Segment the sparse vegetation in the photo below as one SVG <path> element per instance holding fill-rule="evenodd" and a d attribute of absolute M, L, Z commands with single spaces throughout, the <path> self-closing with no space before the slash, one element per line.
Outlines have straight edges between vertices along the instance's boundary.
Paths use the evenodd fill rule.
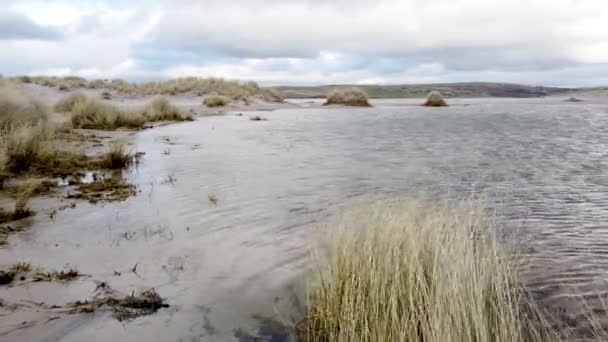
<path fill-rule="evenodd" d="M 111 295 L 101 298 L 96 298 L 91 301 L 78 301 L 71 304 L 71 313 L 91 313 L 104 308 L 108 308 L 112 310 L 114 318 L 119 321 L 125 321 L 152 314 L 163 308 L 169 307 L 153 288 L 136 295 L 133 293 L 128 296 L 120 298 L 115 295 Z M 107 284 L 103 283 L 102 287 L 107 288 Z M 111 290 L 105 289 L 109 292 Z"/>
<path fill-rule="evenodd" d="M 437 107 L 439 107 L 448 106 L 440 92 L 436 91 L 431 91 L 427 96 L 426 103 L 425 101 L 424 106 Z"/>
<path fill-rule="evenodd" d="M 327 240 L 327 252 L 320 255 L 318 260 L 320 278 L 312 285 L 307 318 L 298 324 L 299 336 L 306 341 L 495 341 L 499 342 L 526 341 L 552 341 L 560 339 L 549 332 L 537 311 L 528 300 L 516 268 L 516 260 L 497 240 L 481 206 L 471 202 L 434 204 L 422 201 L 407 200 L 385 203 L 345 215 Z"/>
<path fill-rule="evenodd" d="M 31 265 L 28 263 L 17 263 L 5 270 L 0 270 L 0 285 L 4 285 L 12 283 L 17 277 L 27 273 L 31 271 Z"/>
<path fill-rule="evenodd" d="M 37 282 L 45 282 L 58 281 L 63 282 L 72 281 L 81 276 L 82 276 L 78 270 L 74 268 L 66 269 L 58 272 L 56 271 L 50 272 L 38 269 L 37 271 L 32 268 L 31 264 L 22 262 L 13 265 L 6 270 L 0 270 L 0 285 L 5 285 L 11 283 L 18 278 L 22 280 L 30 279 Z M 36 271 L 32 276 L 29 274 L 34 273 Z"/>
<path fill-rule="evenodd" d="M 222 107 L 227 105 L 228 104 L 228 100 L 221 96 L 213 95 L 208 97 L 204 100 L 204 104 L 205 106 L 214 108 L 217 107 Z"/>
<path fill-rule="evenodd" d="M 72 193 L 68 194 L 67 198 L 74 199 L 84 199 L 94 204 L 101 201 L 109 202 L 110 201 L 123 201 L 136 194 L 136 189 L 134 185 L 126 183 L 126 181 L 121 177 L 115 174 L 115 176 L 98 179 L 91 183 L 83 183 L 77 184 L 76 193 Z"/>
<path fill-rule="evenodd" d="M 324 105 L 335 105 L 356 106 L 367 107 L 371 106 L 368 101 L 367 95 L 362 89 L 355 87 L 349 88 L 344 88 L 332 90 L 328 95 L 326 101 Z"/>
<path fill-rule="evenodd" d="M 275 89 L 261 87 L 255 82 L 242 82 L 217 78 L 199 78 L 193 77 L 181 78 L 159 82 L 149 82 L 137 84 L 118 79 L 109 81 L 99 80 L 93 80 L 89 81 L 80 77 L 58 77 L 38 76 L 32 77 L 26 76 L 29 82 L 48 87 L 59 87 L 64 86 L 70 89 L 84 88 L 105 89 L 126 93 L 139 93 L 149 95 L 173 95 L 185 93 L 192 93 L 202 96 L 212 94 L 223 96 L 236 101 L 240 100 L 247 101 L 250 97 L 255 97 L 272 102 L 282 102 L 283 99 Z M 18 78 L 16 79 L 26 83 Z"/>
<path fill-rule="evenodd" d="M 267 121 L 268 119 L 259 115 L 253 115 L 255 116 L 250 116 L 249 119 L 251 121 Z"/>
<path fill-rule="evenodd" d="M 33 280 L 37 282 L 45 282 L 58 281 L 63 282 L 72 281 L 76 279 L 81 276 L 82 276 L 78 270 L 74 268 L 70 268 L 61 271 L 45 272 L 44 271 L 38 272 L 34 275 Z"/>

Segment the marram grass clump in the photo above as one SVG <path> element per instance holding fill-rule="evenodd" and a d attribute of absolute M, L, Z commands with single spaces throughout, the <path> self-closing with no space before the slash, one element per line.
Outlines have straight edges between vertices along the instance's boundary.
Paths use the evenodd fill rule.
<path fill-rule="evenodd" d="M 140 114 L 120 108 L 110 104 L 94 98 L 86 98 L 84 101 L 76 103 L 72 109 L 72 123 L 74 128 L 113 130 L 120 128 L 139 128 L 143 127 L 146 121 L 144 117 Z"/>
<path fill-rule="evenodd" d="M 425 101 L 424 106 L 437 107 L 441 107 L 448 106 L 448 105 L 439 91 L 431 91 L 427 96 L 426 103 Z"/>
<path fill-rule="evenodd" d="M 323 105 L 334 105 L 357 106 L 367 107 L 371 106 L 368 101 L 367 95 L 362 89 L 355 87 L 349 88 L 344 88 L 332 90 L 328 95 L 326 101 Z"/>
<path fill-rule="evenodd" d="M 192 117 L 184 114 L 176 107 L 172 105 L 166 97 L 162 96 L 157 96 L 149 102 L 143 110 L 142 114 L 144 118 L 148 121 L 154 122 L 163 121 L 187 121 L 192 120 Z"/>
<path fill-rule="evenodd" d="M 108 169 L 119 169 L 126 168 L 132 165 L 136 160 L 135 155 L 126 150 L 125 143 L 118 141 L 112 144 L 109 148 L 107 152 L 102 155 L 99 164 L 102 167 Z"/>
<path fill-rule="evenodd" d="M 498 342 L 531 341 L 555 341 L 557 336 L 551 334 L 537 312 L 528 300 L 515 264 L 516 260 L 498 241 L 480 205 L 474 202 L 440 203 L 412 200 L 393 200 L 346 213 L 324 239 L 327 243 L 322 253 L 317 253 L 318 278 L 309 285 L 310 294 L 306 319 L 297 325 L 298 335 L 304 341 L 421 341 L 429 342 L 456 341 L 494 341 Z"/>
<path fill-rule="evenodd" d="M 228 101 L 225 97 L 221 96 L 214 95 L 207 97 L 203 102 L 205 106 L 214 108 L 215 107 L 223 107 L 227 105 Z"/>

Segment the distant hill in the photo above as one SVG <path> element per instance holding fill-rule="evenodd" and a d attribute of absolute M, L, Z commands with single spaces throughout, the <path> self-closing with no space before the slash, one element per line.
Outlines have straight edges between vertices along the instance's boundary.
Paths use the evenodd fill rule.
<path fill-rule="evenodd" d="M 436 90 L 441 92 L 444 96 L 451 97 L 473 98 L 478 97 L 504 97 L 527 98 L 540 97 L 577 92 L 583 89 L 520 85 L 518 84 L 475 82 L 469 82 L 467 83 L 416 84 L 398 85 L 355 85 L 366 91 L 371 98 L 422 98 L 426 96 L 430 90 Z M 330 91 L 335 88 L 352 86 L 350 85 L 326 85 L 322 86 L 281 86 L 273 87 L 285 98 L 319 98 L 324 97 Z"/>

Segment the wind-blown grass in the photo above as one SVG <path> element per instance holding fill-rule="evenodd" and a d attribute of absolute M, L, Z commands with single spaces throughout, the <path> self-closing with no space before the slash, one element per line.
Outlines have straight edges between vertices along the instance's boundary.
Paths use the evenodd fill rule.
<path fill-rule="evenodd" d="M 54 107 L 57 112 L 67 113 L 72 111 L 76 105 L 80 104 L 86 101 L 87 97 L 82 93 L 74 93 L 67 96 L 60 100 Z"/>
<path fill-rule="evenodd" d="M 327 95 L 326 101 L 324 105 L 334 105 L 357 106 L 368 107 L 370 106 L 367 95 L 362 89 L 355 87 L 349 88 L 341 88 L 333 90 Z"/>
<path fill-rule="evenodd" d="M 491 223 L 484 214 L 480 206 L 472 202 L 434 204 L 422 201 L 404 200 L 384 203 L 345 215 L 328 239 L 327 252 L 319 258 L 319 279 L 311 288 L 307 318 L 298 325 L 301 339 L 308 341 L 484 341 L 508 342 L 519 341 L 556 341 L 558 336 L 551 335 L 537 312 L 528 300 L 515 264 L 516 260 L 498 241 L 493 232 Z"/>

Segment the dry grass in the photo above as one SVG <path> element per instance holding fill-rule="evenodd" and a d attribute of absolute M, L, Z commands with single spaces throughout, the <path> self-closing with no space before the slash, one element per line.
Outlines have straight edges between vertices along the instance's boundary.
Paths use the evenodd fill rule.
<path fill-rule="evenodd" d="M 530 305 L 519 277 L 515 261 L 498 241 L 493 232 L 491 223 L 477 203 L 467 201 L 456 203 L 433 203 L 411 200 L 383 203 L 345 215 L 327 240 L 327 254 L 319 258 L 320 265 L 318 282 L 311 288 L 307 319 L 299 324 L 300 337 L 307 341 L 490 341 L 503 342 L 526 341 L 558 341 L 558 337 L 549 333 L 536 310 Z"/>
<path fill-rule="evenodd" d="M 205 106 L 210 107 L 223 107 L 227 105 L 228 101 L 225 97 L 221 96 L 213 95 L 208 97 L 203 102 Z"/>
<path fill-rule="evenodd" d="M 185 115 L 176 107 L 172 105 L 167 98 L 162 96 L 159 96 L 150 101 L 150 102 L 143 110 L 142 114 L 144 118 L 148 121 L 152 122 L 165 121 L 187 121 L 192 120 L 192 116 Z"/>
<path fill-rule="evenodd" d="M 83 98 L 79 97 L 74 103 L 71 109 L 73 127 L 78 128 L 110 130 L 115 130 L 119 128 L 142 128 L 147 122 L 170 121 L 187 121 L 192 120 L 192 117 L 184 114 L 174 106 L 164 97 L 157 97 L 150 101 L 144 108 L 138 109 L 123 109 L 98 99 L 86 97 Z"/>
<path fill-rule="evenodd" d="M 371 106 L 368 101 L 367 95 L 362 89 L 355 87 L 349 88 L 344 88 L 332 90 L 328 95 L 326 101 L 324 105 L 333 105 L 358 106 L 367 107 Z"/>
<path fill-rule="evenodd" d="M 86 100 L 81 102 L 76 103 L 72 110 L 72 123 L 75 128 L 95 129 L 108 130 L 114 130 L 120 128 L 139 128 L 143 127 L 146 121 L 142 115 L 132 111 L 127 111 L 97 99 L 91 98 L 86 98 Z"/>
<path fill-rule="evenodd" d="M 65 113 L 72 112 L 75 106 L 82 103 L 86 101 L 87 97 L 82 93 L 75 93 L 65 97 L 58 102 L 54 107 L 57 112 Z"/>
<path fill-rule="evenodd" d="M 426 103 L 425 101 L 424 106 L 439 107 L 448 106 L 440 92 L 436 91 L 431 91 L 427 96 Z"/>

